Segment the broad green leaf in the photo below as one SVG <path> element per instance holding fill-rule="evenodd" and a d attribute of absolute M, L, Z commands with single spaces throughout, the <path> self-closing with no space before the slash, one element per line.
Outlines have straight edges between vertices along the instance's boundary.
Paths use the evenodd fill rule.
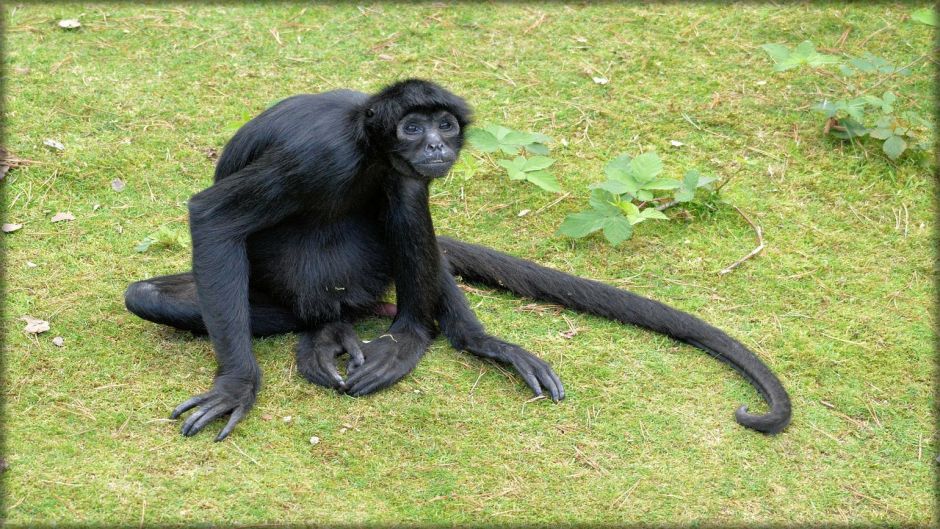
<path fill-rule="evenodd" d="M 616 180 L 608 180 L 596 185 L 593 187 L 605 190 L 616 195 L 621 195 L 626 193 L 634 197 L 638 189 L 636 186 L 624 181 Z"/>
<path fill-rule="evenodd" d="M 535 142 L 535 136 L 529 133 L 517 131 L 512 131 L 507 134 L 501 139 L 501 143 L 524 146 Z"/>
<path fill-rule="evenodd" d="M 512 132 L 512 130 L 502 126 L 489 124 L 483 127 L 483 128 L 488 131 L 496 137 L 501 143 L 508 134 Z"/>
<path fill-rule="evenodd" d="M 631 158 L 628 154 L 622 154 L 609 162 L 605 167 L 605 173 L 609 178 L 616 179 L 620 179 L 629 174 Z"/>
<path fill-rule="evenodd" d="M 479 128 L 472 128 L 466 132 L 466 139 L 472 146 L 481 151 L 489 153 L 498 150 L 499 146 L 499 142 L 495 136 L 489 131 Z"/>
<path fill-rule="evenodd" d="M 911 13 L 911 19 L 917 22 L 931 26 L 936 27 L 938 26 L 938 19 L 935 12 L 932 8 L 922 8 Z"/>
<path fill-rule="evenodd" d="M 827 100 L 823 100 L 825 101 L 818 103 L 811 108 L 814 110 L 820 112 L 824 114 L 826 118 L 831 118 L 837 113 L 837 109 L 834 103 Z"/>
<path fill-rule="evenodd" d="M 654 152 L 648 152 L 640 155 L 630 161 L 630 174 L 641 184 L 649 181 L 655 178 L 663 169 L 663 165 L 658 155 Z"/>
<path fill-rule="evenodd" d="M 846 102 L 842 109 L 851 117 L 861 122 L 864 118 L 864 110 L 867 104 L 864 98 L 860 97 Z"/>
<path fill-rule="evenodd" d="M 539 171 L 525 172 L 525 178 L 543 189 L 552 192 L 559 192 L 561 189 L 559 184 L 554 176 L 546 170 L 537 170 Z"/>
<path fill-rule="evenodd" d="M 907 143 L 899 136 L 892 136 L 886 140 L 883 145 L 883 152 L 892 160 L 898 159 L 907 147 Z"/>
<path fill-rule="evenodd" d="M 575 238 L 581 238 L 602 228 L 604 224 L 605 217 L 599 215 L 593 211 L 587 211 L 573 214 L 569 214 L 558 229 L 558 233 Z"/>
<path fill-rule="evenodd" d="M 676 201 L 683 202 L 687 202 L 691 201 L 694 197 L 694 191 L 687 188 L 681 188 L 675 192 L 674 197 Z"/>
<path fill-rule="evenodd" d="M 683 179 L 683 188 L 690 190 L 694 190 L 698 187 L 701 176 L 698 171 L 693 169 L 686 172 Z"/>
<path fill-rule="evenodd" d="M 697 187 L 697 188 L 701 188 L 707 186 L 712 183 L 716 181 L 718 179 L 715 177 L 705 176 L 701 176 L 699 180 Z"/>
<path fill-rule="evenodd" d="M 610 193 L 602 189 L 594 189 L 591 194 L 589 200 L 589 204 L 599 213 L 605 216 L 614 216 L 620 214 L 620 209 L 614 204 L 616 197 Z"/>
<path fill-rule="evenodd" d="M 636 205 L 631 202 L 623 201 L 616 204 L 622 212 L 628 217 L 635 216 L 639 215 L 639 209 Z"/>
<path fill-rule="evenodd" d="M 527 152 L 531 154 L 542 155 L 549 155 L 549 148 L 545 144 L 541 143 L 532 143 L 523 147 Z"/>
<path fill-rule="evenodd" d="M 649 190 L 673 190 L 681 187 L 683 185 L 678 180 L 666 178 L 658 178 L 644 184 L 643 184 L 642 188 Z"/>
<path fill-rule="evenodd" d="M 791 51 L 784 46 L 775 44 L 766 44 L 761 47 L 771 56 L 775 63 L 775 71 L 783 71 L 798 67 L 805 64 L 812 67 L 816 67 L 839 62 L 839 58 L 831 55 L 819 54 L 811 41 L 804 41 Z"/>
<path fill-rule="evenodd" d="M 504 143 L 500 143 L 499 150 L 506 154 L 512 155 L 519 153 L 520 147 L 518 146 Z"/>
<path fill-rule="evenodd" d="M 552 139 L 548 136 L 544 134 L 538 133 L 532 132 L 534 133 L 530 133 L 533 138 L 534 143 L 546 144 L 551 143 Z"/>
<path fill-rule="evenodd" d="M 551 166 L 555 161 L 554 159 L 548 157 L 542 156 L 535 156 L 526 160 L 524 165 L 523 170 L 528 171 L 533 171 L 545 169 Z"/>
<path fill-rule="evenodd" d="M 518 155 L 514 160 L 498 160 L 497 164 L 507 169 L 510 179 L 515 180 L 522 180 L 526 178 L 524 170 L 526 159 Z"/>
<path fill-rule="evenodd" d="M 886 140 L 893 135 L 891 128 L 883 128 L 879 127 L 869 131 L 869 136 L 878 139 L 882 140 Z"/>
<path fill-rule="evenodd" d="M 787 61 L 790 57 L 790 48 L 779 44 L 765 44 L 761 47 L 774 62 L 775 67 L 780 64 Z"/>
<path fill-rule="evenodd" d="M 801 63 L 805 63 L 812 67 L 816 67 L 839 62 L 838 57 L 830 55 L 821 54 L 817 52 L 815 46 L 812 42 L 807 40 L 799 44 L 791 55 L 791 59 L 795 58 Z"/>
<path fill-rule="evenodd" d="M 643 222 L 647 220 L 646 218 L 641 216 L 638 214 L 634 215 L 631 215 L 627 217 L 628 222 L 632 225 L 636 225 Z"/>
<path fill-rule="evenodd" d="M 135 247 L 135 251 L 142 253 L 147 251 L 156 241 L 155 239 L 149 236 L 144 239 L 137 245 Z"/>
<path fill-rule="evenodd" d="M 864 136 L 870 132 L 866 127 L 857 121 L 849 117 L 838 120 L 838 126 L 845 130 L 839 130 L 835 128 L 830 128 L 830 134 L 839 139 L 849 139 Z"/>
<path fill-rule="evenodd" d="M 649 207 L 651 208 L 646 208 L 640 212 L 640 216 L 647 219 L 668 220 L 670 218 L 660 211 L 653 207 Z"/>
<path fill-rule="evenodd" d="M 790 50 L 785 46 L 777 44 L 765 44 L 760 47 L 765 50 L 774 62 L 775 64 L 786 61 L 790 55 Z"/>
<path fill-rule="evenodd" d="M 636 198 L 642 201 L 649 201 L 653 199 L 654 195 L 649 191 L 641 189 L 637 191 Z"/>
<path fill-rule="evenodd" d="M 630 222 L 622 217 L 609 217 L 604 220 L 603 231 L 605 237 L 613 246 L 617 246 L 632 236 L 633 229 Z"/>

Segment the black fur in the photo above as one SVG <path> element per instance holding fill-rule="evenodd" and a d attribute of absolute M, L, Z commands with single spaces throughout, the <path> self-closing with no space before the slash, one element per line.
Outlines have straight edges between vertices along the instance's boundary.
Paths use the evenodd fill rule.
<path fill-rule="evenodd" d="M 183 435 L 194 435 L 217 417 L 231 414 L 217 441 L 227 436 L 253 405 L 262 378 L 251 350 L 251 335 L 302 331 L 297 357 L 299 371 L 309 381 L 356 396 L 371 393 L 397 382 L 411 371 L 423 355 L 438 326 L 454 347 L 512 365 L 537 396 L 545 392 L 554 400 L 564 399 L 564 388 L 550 366 L 522 348 L 486 334 L 454 280 L 454 274 L 627 323 L 639 324 L 701 348 L 741 371 L 772 405 L 768 415 L 754 416 L 741 407 L 736 417 L 743 425 L 772 434 L 782 429 L 790 419 L 789 398 L 774 375 L 751 352 L 716 328 L 659 303 L 604 285 L 555 271 L 485 248 L 435 236 L 428 206 L 430 180 L 445 173 L 463 144 L 463 131 L 472 118 L 466 102 L 437 85 L 416 79 L 391 85 L 373 96 L 347 90 L 288 98 L 254 118 L 236 133 L 219 159 L 213 186 L 193 196 L 189 203 L 193 250 L 193 272 L 133 283 L 126 292 L 126 307 L 144 319 L 210 335 L 219 368 L 212 389 L 177 406 L 172 417 L 198 407 L 182 426 Z M 376 309 L 390 284 L 396 285 L 398 310 L 388 332 L 361 346 L 350 323 Z M 351 357 L 345 381 L 336 367 L 336 357 L 346 352 Z"/>

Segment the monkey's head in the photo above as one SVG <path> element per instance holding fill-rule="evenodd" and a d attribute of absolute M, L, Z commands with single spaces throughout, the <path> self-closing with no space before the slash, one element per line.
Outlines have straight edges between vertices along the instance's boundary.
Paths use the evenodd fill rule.
<path fill-rule="evenodd" d="M 470 123 L 471 111 L 463 99 L 435 84 L 424 80 L 411 79 L 392 84 L 368 99 L 364 109 L 365 128 L 369 143 L 386 155 L 392 167 L 403 174 L 421 177 L 429 180 L 443 176 L 447 173 L 456 161 L 464 141 L 464 130 Z"/>

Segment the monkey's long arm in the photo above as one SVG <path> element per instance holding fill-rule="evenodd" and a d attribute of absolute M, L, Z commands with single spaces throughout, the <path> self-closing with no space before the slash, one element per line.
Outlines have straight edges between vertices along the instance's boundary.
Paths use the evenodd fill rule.
<path fill-rule="evenodd" d="M 737 421 L 744 426 L 768 434 L 778 433 L 790 423 L 791 405 L 788 394 L 772 371 L 752 352 L 722 331 L 693 316 L 647 298 L 597 282 L 550 269 L 485 247 L 466 243 L 445 237 L 438 237 L 438 243 L 454 273 L 466 279 L 509 290 L 514 293 L 535 299 L 559 304 L 572 309 L 647 328 L 699 348 L 734 368 L 753 384 L 770 406 L 770 411 L 763 415 L 750 414 L 745 405 L 737 409 L 735 416 Z"/>

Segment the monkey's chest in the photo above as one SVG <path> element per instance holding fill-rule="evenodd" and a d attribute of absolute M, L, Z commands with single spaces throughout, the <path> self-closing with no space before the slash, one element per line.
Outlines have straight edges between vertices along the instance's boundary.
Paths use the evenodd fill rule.
<path fill-rule="evenodd" d="M 317 321 L 338 318 L 344 314 L 368 311 L 386 291 L 391 279 L 391 271 L 379 226 L 365 219 L 355 217 L 327 224 L 313 220 L 294 219 L 253 235 L 248 239 L 248 251 L 251 270 L 250 279 L 252 287 L 263 290 L 294 310 L 295 314 L 307 321 Z"/>

